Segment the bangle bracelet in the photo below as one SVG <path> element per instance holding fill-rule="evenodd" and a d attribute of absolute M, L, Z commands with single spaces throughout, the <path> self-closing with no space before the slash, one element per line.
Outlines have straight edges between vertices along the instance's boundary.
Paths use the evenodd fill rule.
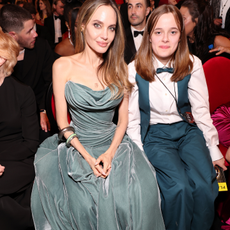
<path fill-rule="evenodd" d="M 70 131 L 75 132 L 74 127 L 70 126 L 69 126 L 67 127 L 66 127 L 61 130 L 60 131 L 58 134 L 58 136 L 59 140 L 64 141 L 65 141 L 64 134 L 65 132 Z"/>
<path fill-rule="evenodd" d="M 72 143 L 70 143 L 72 139 L 76 138 L 78 136 L 74 133 L 72 134 L 71 134 L 68 138 L 66 142 L 66 146 L 69 148 L 71 144 Z"/>

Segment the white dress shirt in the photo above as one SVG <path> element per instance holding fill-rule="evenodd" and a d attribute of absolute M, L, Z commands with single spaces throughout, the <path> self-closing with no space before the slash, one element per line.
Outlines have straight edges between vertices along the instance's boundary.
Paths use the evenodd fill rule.
<path fill-rule="evenodd" d="M 220 159 L 223 157 L 217 145 L 219 144 L 218 134 L 210 116 L 209 108 L 208 91 L 205 77 L 201 61 L 195 56 L 190 56 L 191 60 L 194 57 L 193 68 L 188 86 L 188 96 L 191 106 L 191 110 L 195 121 L 199 129 L 202 131 L 211 155 L 212 161 Z M 150 114 L 150 126 L 158 123 L 171 124 L 182 120 L 178 113 L 175 100 L 169 92 L 159 80 L 155 76 L 155 81 L 149 83 Z M 134 61 L 128 65 L 129 71 L 129 78 L 130 82 L 135 84 L 129 99 L 129 121 L 127 129 L 127 133 L 132 140 L 143 150 L 143 145 L 141 141 L 140 126 L 139 96 L 138 89 L 135 79 L 136 73 Z M 177 83 L 170 80 L 172 73 L 164 72 L 157 75 L 178 100 L 178 90 Z M 155 58 L 154 61 L 154 65 L 156 69 L 165 67 L 160 61 Z"/>
<path fill-rule="evenodd" d="M 227 12 L 230 7 L 230 0 L 221 0 L 220 3 L 220 15 L 218 16 L 221 16 L 221 12 L 223 14 L 222 17 L 222 26 L 220 26 L 224 29 L 225 28 L 225 24 L 226 16 Z"/>
<path fill-rule="evenodd" d="M 136 50 L 137 52 L 140 47 L 142 40 L 143 36 L 140 34 L 136 37 L 134 37 L 134 31 L 140 31 L 138 30 L 131 26 L 131 31 L 133 38 Z M 139 30 L 142 31 L 144 31 L 144 27 L 143 30 Z"/>
<path fill-rule="evenodd" d="M 61 20 L 59 18 L 55 20 L 55 17 L 53 13 L 54 22 L 55 36 L 55 41 L 53 42 L 58 43 L 59 41 L 59 37 L 62 37 L 61 26 Z"/>

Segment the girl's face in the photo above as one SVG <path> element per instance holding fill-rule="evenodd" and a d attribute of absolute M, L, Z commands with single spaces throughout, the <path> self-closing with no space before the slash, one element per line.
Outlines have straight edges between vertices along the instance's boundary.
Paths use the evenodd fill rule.
<path fill-rule="evenodd" d="M 166 65 L 167 63 L 171 58 L 175 52 L 178 46 L 178 44 L 180 40 L 180 32 L 174 17 L 172 13 L 166 13 L 161 16 L 156 24 L 156 25 L 150 37 L 150 41 L 152 45 L 152 49 L 155 56 L 163 65 Z"/>
<path fill-rule="evenodd" d="M 86 48 L 90 48 L 92 50 L 97 53 L 102 54 L 106 52 L 113 41 L 115 36 L 115 32 L 116 28 L 117 18 L 115 10 L 110 6 L 106 6 L 102 5 L 95 11 L 90 20 L 86 26 L 82 25 L 82 27 L 84 30 L 84 36 L 85 40 Z"/>
<path fill-rule="evenodd" d="M 39 0 L 39 7 L 41 11 L 42 11 L 46 9 L 46 6 L 42 0 Z"/>
<path fill-rule="evenodd" d="M 0 68 L 6 61 L 7 60 L 1 57 L 0 58 Z"/>
<path fill-rule="evenodd" d="M 183 7 L 183 5 L 180 9 L 180 11 L 183 17 L 185 29 L 185 32 L 187 36 L 192 38 L 194 34 L 194 29 L 196 25 L 196 24 L 197 23 L 192 21 L 192 17 L 189 12 L 189 9 L 187 7 Z"/>

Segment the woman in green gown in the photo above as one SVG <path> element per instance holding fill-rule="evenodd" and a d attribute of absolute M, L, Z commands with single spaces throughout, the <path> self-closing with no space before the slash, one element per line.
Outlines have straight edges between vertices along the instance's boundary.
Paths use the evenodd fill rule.
<path fill-rule="evenodd" d="M 57 230 L 74 229 L 89 230 L 87 229 L 110 230 L 121 229 L 148 230 L 152 229 L 159 230 L 165 229 L 160 207 L 158 186 L 155 177 L 155 171 L 142 151 L 130 139 L 125 133 L 128 121 L 128 94 L 132 90 L 132 86 L 128 80 L 127 67 L 123 59 L 124 45 L 124 36 L 121 19 L 116 4 L 111 0 L 87 0 L 79 11 L 76 50 L 75 55 L 58 59 L 53 65 L 53 85 L 56 108 L 57 122 L 61 132 L 47 139 L 42 143 L 36 155 L 35 164 L 36 176 L 32 194 L 32 212 L 36 230 L 50 229 Z M 112 121 L 115 109 L 119 104 L 119 115 L 117 127 Z M 67 119 L 67 108 L 69 109 L 72 119 L 69 126 Z M 67 140 L 65 143 L 60 140 L 61 136 Z"/>

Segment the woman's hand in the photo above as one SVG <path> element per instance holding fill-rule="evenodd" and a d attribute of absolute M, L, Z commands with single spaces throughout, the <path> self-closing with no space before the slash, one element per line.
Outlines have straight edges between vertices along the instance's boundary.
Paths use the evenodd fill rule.
<path fill-rule="evenodd" d="M 113 157 L 114 153 L 113 155 L 108 149 L 106 152 L 99 156 L 97 160 L 96 159 L 95 167 L 99 170 L 103 170 L 101 171 L 102 173 L 101 177 L 106 178 L 109 174 L 111 170 L 111 165 Z"/>
<path fill-rule="evenodd" d="M 216 54 L 217 55 L 219 55 L 225 52 L 225 53 L 229 53 L 230 55 L 230 47 L 227 47 L 219 46 L 215 48 L 214 48 L 209 51 L 210 53 L 218 51 Z"/>
<path fill-rule="evenodd" d="M 213 166 L 215 167 L 217 165 L 221 167 L 224 171 L 228 169 L 227 168 L 225 165 L 225 159 L 223 158 L 220 159 L 215 161 L 213 161 Z"/>
<path fill-rule="evenodd" d="M 86 160 L 90 166 L 93 171 L 94 175 L 97 177 L 101 176 L 101 177 L 105 178 L 106 177 L 104 172 L 102 166 L 97 164 L 97 160 L 95 158 L 91 157 L 90 158 Z"/>
<path fill-rule="evenodd" d="M 4 172 L 5 168 L 5 167 L 1 165 L 0 166 L 0 175 L 1 177 Z"/>

